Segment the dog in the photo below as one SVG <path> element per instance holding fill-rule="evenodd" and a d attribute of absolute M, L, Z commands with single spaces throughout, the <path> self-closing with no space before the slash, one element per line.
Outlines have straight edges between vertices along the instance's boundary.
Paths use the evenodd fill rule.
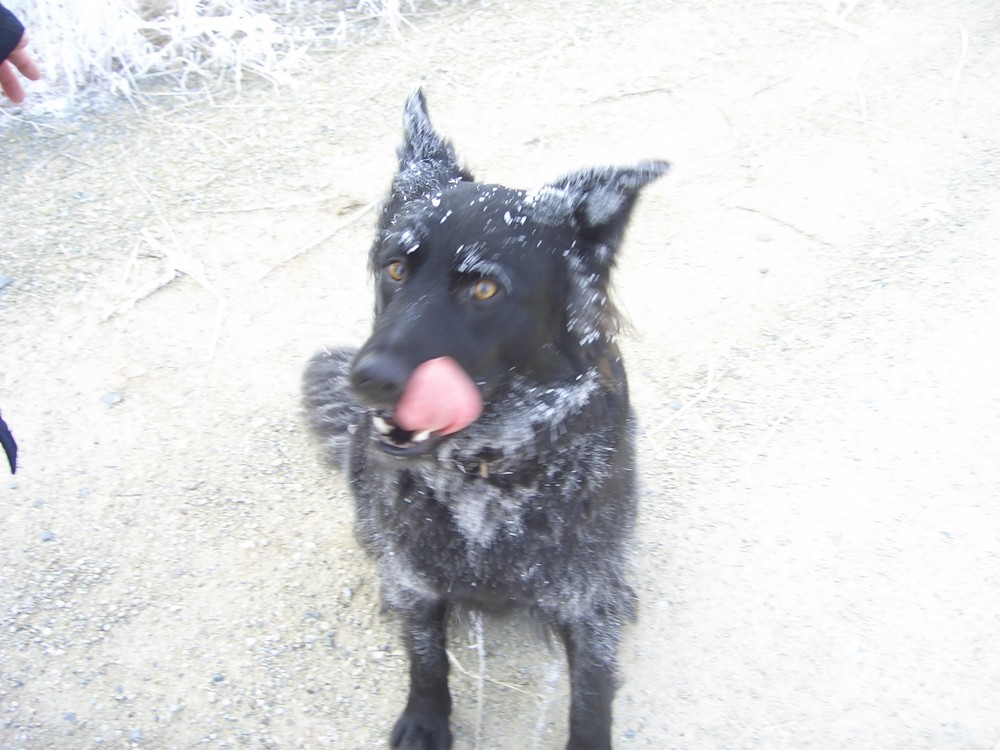
<path fill-rule="evenodd" d="M 445 628 L 450 610 L 464 606 L 492 612 L 527 610 L 549 626 L 566 647 L 571 685 L 568 750 L 611 749 L 612 702 L 616 684 L 616 653 L 622 627 L 636 616 L 636 596 L 626 581 L 627 557 L 636 514 L 634 427 L 624 366 L 616 342 L 620 319 L 609 298 L 609 279 L 623 234 L 641 188 L 664 174 L 670 165 L 661 161 L 574 171 L 532 192 L 477 182 L 459 163 L 454 147 L 433 128 L 419 88 L 406 101 L 398 170 L 380 217 L 369 260 L 376 288 L 373 330 L 360 349 L 325 349 L 311 360 L 304 375 L 303 400 L 307 419 L 329 458 L 343 469 L 355 497 L 357 537 L 377 562 L 384 605 L 399 614 L 410 665 L 408 700 L 389 737 L 392 749 L 445 750 L 452 745 Z"/>

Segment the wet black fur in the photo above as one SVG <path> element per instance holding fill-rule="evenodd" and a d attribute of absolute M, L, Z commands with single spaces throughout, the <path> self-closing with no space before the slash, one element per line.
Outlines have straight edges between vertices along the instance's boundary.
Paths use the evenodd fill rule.
<path fill-rule="evenodd" d="M 348 477 L 356 499 L 358 537 L 378 562 L 385 604 L 400 614 L 410 663 L 410 697 L 390 736 L 392 748 L 441 750 L 452 746 L 445 627 L 450 607 L 470 606 L 492 611 L 526 609 L 551 626 L 566 646 L 572 682 L 568 750 L 609 749 L 617 646 L 622 626 L 635 615 L 635 595 L 625 581 L 627 555 L 635 514 L 633 431 L 624 367 L 614 341 L 618 322 L 608 297 L 609 272 L 639 189 L 667 171 L 666 162 L 585 170 L 565 176 L 531 193 L 477 182 L 459 166 L 454 150 L 432 127 L 419 90 L 406 103 L 400 164 L 370 252 L 376 291 L 374 331 L 362 348 L 324 351 L 312 359 L 305 375 L 304 400 L 311 426 Z M 389 440 L 373 428 L 374 415 L 389 419 L 411 373 L 419 364 L 442 355 L 455 359 L 476 383 L 485 401 L 482 416 L 463 431 L 411 444 L 412 434 L 397 429 Z M 498 285 L 490 299 L 475 299 L 473 286 L 484 278 Z"/>

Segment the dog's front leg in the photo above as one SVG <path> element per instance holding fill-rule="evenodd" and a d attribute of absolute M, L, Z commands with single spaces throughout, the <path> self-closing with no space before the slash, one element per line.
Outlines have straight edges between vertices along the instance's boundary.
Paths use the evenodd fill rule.
<path fill-rule="evenodd" d="M 615 690 L 615 661 L 620 629 L 616 623 L 595 614 L 589 618 L 558 627 L 558 631 L 566 647 L 571 685 L 571 695 L 568 750 L 611 750 L 611 729 L 612 713 L 611 706 Z"/>
<path fill-rule="evenodd" d="M 451 700 L 448 684 L 449 666 L 446 651 L 446 629 L 447 607 L 443 600 L 426 600 L 404 611 L 403 635 L 410 662 L 410 681 L 408 701 L 402 716 L 397 720 L 391 735 L 391 747 L 401 750 L 448 750 L 452 745 L 452 736 L 449 726 Z"/>

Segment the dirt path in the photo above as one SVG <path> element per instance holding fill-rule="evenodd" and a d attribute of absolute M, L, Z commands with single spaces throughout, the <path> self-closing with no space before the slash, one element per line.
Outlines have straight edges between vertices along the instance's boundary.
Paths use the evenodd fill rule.
<path fill-rule="evenodd" d="M 373 570 L 354 544 L 345 487 L 322 467 L 297 418 L 298 379 L 305 360 L 320 344 L 360 342 L 370 319 L 370 292 L 364 273 L 374 213 L 391 174 L 403 98 L 423 76 L 435 121 L 482 178 L 527 187 L 582 164 L 667 157 L 676 170 L 644 195 L 626 245 L 616 290 L 636 329 L 625 343 L 642 434 L 643 510 L 635 577 L 642 600 L 641 621 L 629 631 L 615 729 L 617 748 L 995 748 L 1000 740 L 1000 508 L 1000 402 L 995 379 L 1000 323 L 1000 16 L 990 2 L 860 2 L 845 16 L 808 3 L 603 2 L 461 9 L 422 21 L 399 45 L 362 48 L 318 64 L 285 89 L 246 91 L 239 101 L 146 113 L 80 106 L 57 115 L 0 116 L 4 208 L 0 274 L 0 407 L 22 446 L 22 470 L 0 484 L 0 748 L 177 747 L 380 748 L 403 699 L 404 663 L 393 625 L 379 614 Z M 565 742 L 565 679 L 559 655 L 537 646 L 523 624 L 486 621 L 480 649 L 474 621 L 453 630 L 456 749 L 556 750 Z"/>

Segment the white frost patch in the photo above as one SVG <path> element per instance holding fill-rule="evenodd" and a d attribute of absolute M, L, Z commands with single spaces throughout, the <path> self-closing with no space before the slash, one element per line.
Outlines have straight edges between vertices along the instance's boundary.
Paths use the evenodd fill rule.
<path fill-rule="evenodd" d="M 608 299 L 600 288 L 601 277 L 597 274 L 588 273 L 582 261 L 575 254 L 567 254 L 567 260 L 573 282 L 571 286 L 570 313 L 568 324 L 569 331 L 577 336 L 582 344 L 589 345 L 599 340 L 602 334 L 602 326 L 607 314 Z"/>
<path fill-rule="evenodd" d="M 546 185 L 527 194 L 524 200 L 525 204 L 531 207 L 533 215 L 538 222 L 545 225 L 553 226 L 561 224 L 569 220 L 573 213 L 573 197 L 564 189 Z"/>
<path fill-rule="evenodd" d="M 468 541 L 483 547 L 488 546 L 494 535 L 495 529 L 494 524 L 488 523 L 488 498 L 486 492 L 477 495 L 465 494 L 462 502 L 455 505 L 452 510 L 455 521 L 459 529 Z"/>
<path fill-rule="evenodd" d="M 582 412 L 600 389 L 600 374 L 592 368 L 572 381 L 554 387 L 542 386 L 521 378 L 516 379 L 509 394 L 478 421 L 450 440 L 462 455 L 476 455 L 485 449 L 497 447 L 501 448 L 503 457 L 490 471 L 503 471 L 504 458 L 516 463 L 536 455 L 538 428 L 549 430 L 562 428 L 568 420 Z"/>
<path fill-rule="evenodd" d="M 490 476 L 501 476 L 538 457 L 539 453 L 575 430 L 570 420 L 584 411 L 600 388 L 600 376 L 595 368 L 572 380 L 555 386 L 543 386 L 518 378 L 507 395 L 478 421 L 443 445 L 438 454 L 438 464 L 414 468 L 438 499 L 450 509 L 457 527 L 470 545 L 470 553 L 489 547 L 502 536 L 523 534 L 523 515 L 537 495 L 538 487 L 533 484 L 504 489 L 481 477 L 478 471 L 464 472 L 463 462 L 488 450 L 501 449 L 501 455 L 489 464 Z M 599 480 L 606 475 L 607 458 L 602 447 L 588 443 L 590 436 L 585 430 L 576 441 L 572 439 L 550 470 L 564 469 L 563 483 Z M 541 484 L 554 481 L 547 471 L 535 479 Z M 573 469 L 579 459 L 586 463 L 586 472 Z"/>
<path fill-rule="evenodd" d="M 420 247 L 420 241 L 411 229 L 406 229 L 399 235 L 399 243 L 404 249 L 404 254 L 409 255 L 415 252 Z"/>
<path fill-rule="evenodd" d="M 475 268 L 481 262 L 483 249 L 481 245 L 477 243 L 470 245 L 460 245 L 456 250 L 456 256 L 462 256 L 456 266 L 456 270 L 461 273 L 471 273 Z"/>
<path fill-rule="evenodd" d="M 382 594 L 390 606 L 407 606 L 405 595 L 414 596 L 423 599 L 429 599 L 436 598 L 437 594 L 406 558 L 395 550 L 390 550 L 385 554 L 381 555 L 378 559 L 382 581 L 392 581 L 394 585 L 383 587 Z"/>

